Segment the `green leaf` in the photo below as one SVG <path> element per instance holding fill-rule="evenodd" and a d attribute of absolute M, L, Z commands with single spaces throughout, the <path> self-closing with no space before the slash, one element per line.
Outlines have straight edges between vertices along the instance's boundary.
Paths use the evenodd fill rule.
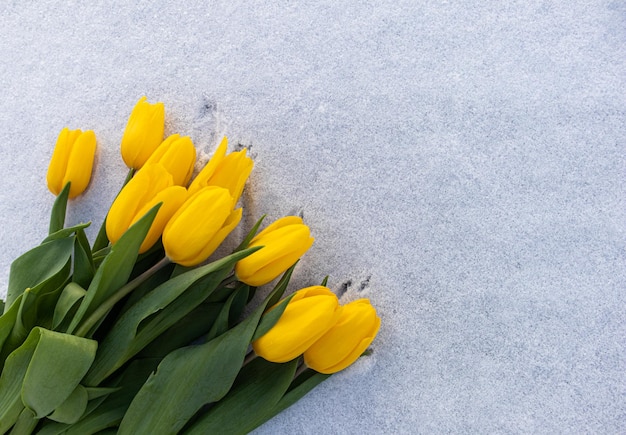
<path fill-rule="evenodd" d="M 65 266 L 57 273 L 34 287 L 24 291 L 21 296 L 21 301 L 15 321 L 15 323 L 10 335 L 4 343 L 0 358 L 3 362 L 7 355 L 23 343 L 33 327 L 40 326 L 47 328 L 51 326 L 53 308 L 65 282 L 68 277 L 70 269 L 70 262 L 69 259 Z"/>
<path fill-rule="evenodd" d="M 23 435 L 32 433 L 35 428 L 40 420 L 36 418 L 34 414 L 28 409 L 23 409 L 9 435 Z"/>
<path fill-rule="evenodd" d="M 215 321 L 222 308 L 223 304 L 204 302 L 197 307 L 162 334 L 145 347 L 138 355 L 140 357 L 146 357 L 163 358 L 169 353 L 181 347 L 186 346 L 208 333 Z"/>
<path fill-rule="evenodd" d="M 19 417 L 24 407 L 20 397 L 21 388 L 28 364 L 33 354 L 33 349 L 25 345 L 13 352 L 5 362 L 5 366 L 0 377 L 0 433 L 5 433 L 8 429 L 12 427 Z"/>
<path fill-rule="evenodd" d="M 257 358 L 243 367 L 229 393 L 205 414 L 198 418 L 192 426 L 183 433 L 191 435 L 201 435 L 215 433 L 223 433 L 231 435 L 246 434 L 264 422 L 268 413 L 277 405 L 289 386 L 294 376 L 297 364 L 297 359 L 284 364 L 271 363 L 261 358 Z"/>
<path fill-rule="evenodd" d="M 52 422 L 46 422 L 38 432 L 38 435 L 76 435 L 95 434 L 108 428 L 117 427 L 134 396 L 149 375 L 156 367 L 160 360 L 145 359 L 133 361 L 124 370 L 112 383 L 113 388 L 102 388 L 98 390 L 116 389 L 105 397 L 99 397 L 90 401 L 82 418 L 77 422 L 71 425 Z M 93 389 L 87 388 L 88 393 Z"/>
<path fill-rule="evenodd" d="M 95 255 L 96 252 L 101 250 L 109 245 L 109 240 L 106 231 L 106 218 L 105 218 L 99 230 L 93 245 L 92 251 Z"/>
<path fill-rule="evenodd" d="M 263 315 L 252 339 L 253 342 L 267 333 L 278 321 L 282 315 L 293 295 L 290 295 Z"/>
<path fill-rule="evenodd" d="M 33 287 L 25 290 L 23 294 L 22 305 L 18 314 L 18 321 L 16 325 L 23 329 L 24 339 L 34 326 L 41 326 L 48 327 L 47 323 L 51 321 L 54 307 L 61 293 L 65 283 L 68 279 L 71 267 L 69 259 L 62 269 L 44 281 Z"/>
<path fill-rule="evenodd" d="M 266 415 L 265 421 L 270 419 L 298 401 L 305 395 L 322 382 L 331 376 L 330 374 L 321 374 L 309 369 L 307 369 L 304 373 L 300 374 L 292 383 L 288 391 L 268 415 Z"/>
<path fill-rule="evenodd" d="M 218 336 L 226 332 L 232 325 L 234 321 L 239 317 L 247 299 L 247 295 L 249 288 L 247 285 L 242 285 L 232 291 L 230 296 L 224 304 L 212 327 L 206 337 L 206 341 L 209 341 Z"/>
<path fill-rule="evenodd" d="M 250 342 L 262 314 L 272 296 L 271 293 L 266 300 L 251 313 L 249 317 L 227 332 L 204 344 L 179 349 L 166 356 L 158 367 L 156 373 L 149 377 L 130 405 L 119 428 L 119 434 L 173 434 L 177 433 L 198 410 L 206 404 L 218 401 L 229 391 L 242 365 Z"/>
<path fill-rule="evenodd" d="M 15 260 L 12 264 L 10 270 L 6 304 L 9 307 L 21 293 L 27 288 L 32 288 L 53 276 L 63 269 L 73 253 L 74 241 L 74 237 L 68 237 L 49 241 L 27 252 Z"/>
<path fill-rule="evenodd" d="M 73 282 L 71 282 L 65 286 L 55 306 L 54 310 L 52 326 L 55 329 L 64 323 L 64 322 L 72 312 L 75 312 L 78 308 L 78 304 L 86 293 L 86 290 L 79 285 Z"/>
<path fill-rule="evenodd" d="M 80 230 L 89 227 L 91 223 L 83 223 L 67 228 L 63 228 L 58 231 L 47 236 L 42 242 L 42 244 L 55 240 L 66 238 L 71 236 L 76 233 Z"/>
<path fill-rule="evenodd" d="M 129 228 L 115 244 L 98 269 L 77 312 L 74 316 L 68 330 L 70 334 L 77 328 L 83 318 L 90 315 L 96 308 L 127 282 L 137 258 L 139 249 L 158 211 L 159 205 L 156 205 L 137 222 Z"/>
<path fill-rule="evenodd" d="M 95 273 L 95 268 L 88 240 L 83 229 L 81 229 L 76 232 L 76 239 L 74 251 L 74 261 L 73 276 L 72 281 L 84 288 L 88 287 Z"/>
<path fill-rule="evenodd" d="M 22 297 L 21 294 L 15 302 L 12 305 L 0 318 L 0 351 L 2 351 L 5 342 L 10 336 L 16 322 L 19 309 L 21 302 Z M 0 361 L 0 372 L 5 359 L 1 358 Z M 6 354 L 4 352 L 0 352 L 0 355 Z M 10 352 L 6 352 L 7 355 Z"/>
<path fill-rule="evenodd" d="M 115 392 L 119 391 L 121 387 L 83 387 L 87 393 L 88 397 L 88 400 L 92 401 L 91 400 L 103 397 Z"/>
<path fill-rule="evenodd" d="M 21 395 L 24 405 L 35 412 L 38 418 L 44 417 L 61 405 L 75 389 L 94 360 L 97 347 L 97 342 L 87 339 L 47 330 L 42 328 L 35 328 L 29 336 L 37 336 L 37 342 L 22 385 Z"/>
<path fill-rule="evenodd" d="M 231 255 L 201 267 L 194 269 L 167 281 L 146 295 L 124 313 L 115 324 L 101 343 L 96 360 L 87 376 L 85 381 L 85 385 L 97 385 L 130 358 L 205 300 L 232 268 L 237 261 L 257 250 L 259 248 L 252 248 Z M 193 286 L 199 279 L 204 279 L 201 286 Z"/>
<path fill-rule="evenodd" d="M 68 424 L 72 424 L 78 421 L 86 410 L 88 401 L 88 394 L 84 387 L 79 384 L 63 403 L 56 408 L 53 413 L 48 416 L 48 419 L 59 422 Z"/>
<path fill-rule="evenodd" d="M 14 424 L 25 407 L 31 410 L 38 419 L 51 413 L 67 399 L 79 383 L 94 359 L 97 345 L 95 341 L 51 331 L 37 327 L 32 330 L 25 342 L 8 357 L 3 371 L 0 377 L 0 432 L 3 433 Z"/>
<path fill-rule="evenodd" d="M 50 220 L 49 231 L 49 235 L 63 228 L 65 220 L 68 199 L 69 197 L 70 186 L 71 182 L 68 182 L 56 198 L 52 208 Z"/>
<path fill-rule="evenodd" d="M 280 298 L 284 294 L 296 265 L 294 263 L 283 275 L 275 287 L 272 293 L 272 296 L 267 304 L 270 308 L 262 317 L 252 340 L 253 341 L 259 338 L 266 333 L 276 324 L 286 307 L 292 296 L 286 298 L 278 304 L 277 303 Z"/>
<path fill-rule="evenodd" d="M 252 228 L 245 238 L 235 250 L 235 252 L 247 248 L 249 244 L 254 237 L 256 235 L 259 228 L 264 219 L 265 219 L 266 215 L 263 215 L 256 223 Z"/>

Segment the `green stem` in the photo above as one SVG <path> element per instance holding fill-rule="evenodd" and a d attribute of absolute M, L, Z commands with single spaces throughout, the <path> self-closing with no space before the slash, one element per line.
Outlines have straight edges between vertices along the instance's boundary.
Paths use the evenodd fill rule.
<path fill-rule="evenodd" d="M 246 356 L 242 366 L 245 366 L 257 357 L 256 353 L 254 351 L 250 351 Z"/>
<path fill-rule="evenodd" d="M 85 319 L 77 329 L 74 335 L 81 337 L 85 337 L 92 327 L 110 311 L 114 305 L 126 296 L 162 268 L 170 263 L 169 259 L 165 257 L 153 266 L 119 289 L 105 301 Z"/>
<path fill-rule="evenodd" d="M 299 366 L 294 375 L 294 379 L 295 379 L 299 376 L 306 370 L 308 369 L 307 365 L 303 362 L 301 362 Z"/>

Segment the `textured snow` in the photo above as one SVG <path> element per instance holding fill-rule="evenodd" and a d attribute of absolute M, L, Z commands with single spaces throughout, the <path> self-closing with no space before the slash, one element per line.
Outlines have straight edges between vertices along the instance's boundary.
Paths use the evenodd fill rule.
<path fill-rule="evenodd" d="M 166 103 L 167 133 L 189 134 L 198 148 L 209 154 L 224 133 L 234 149 L 245 145 L 255 160 L 255 168 L 243 199 L 245 230 L 264 212 L 272 220 L 288 213 L 302 213 L 317 239 L 294 276 L 293 289 L 319 282 L 328 273 L 330 286 L 346 300 L 368 296 L 377 308 L 383 323 L 371 355 L 326 381 L 298 403 L 257 430 L 257 434 L 506 433 L 626 433 L 626 7 L 622 1 L 379 1 L 375 2 L 207 1 L 67 2 L 5 2 L 0 12 L 0 158 L 1 288 L 5 290 L 11 261 L 46 236 L 49 210 L 54 198 L 45 187 L 46 166 L 59 130 L 64 127 L 96 130 L 99 152 L 90 191 L 71 203 L 67 224 L 93 220 L 91 239 L 127 172 L 119 155 L 119 143 L 130 109 L 141 96 Z"/>

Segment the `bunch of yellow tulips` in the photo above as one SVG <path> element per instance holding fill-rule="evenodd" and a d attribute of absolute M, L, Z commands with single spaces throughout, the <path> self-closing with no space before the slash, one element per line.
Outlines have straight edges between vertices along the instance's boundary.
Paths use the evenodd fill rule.
<path fill-rule="evenodd" d="M 240 198 L 254 165 L 246 150 L 228 153 L 228 140 L 224 138 L 206 165 L 195 174 L 197 151 L 190 137 L 177 134 L 164 138 L 165 109 L 162 103 L 151 104 L 143 96 L 132 110 L 121 143 L 121 156 L 130 174 L 113 202 L 96 240 L 90 245 L 84 230 L 87 224 L 65 227 L 67 201 L 82 194 L 90 183 L 96 148 L 95 132 L 63 129 L 56 143 L 47 174 L 47 185 L 56 198 L 52 210 L 49 234 L 40 245 L 16 259 L 11 268 L 7 298 L 0 321 L 0 433 L 87 434 L 113 428 L 121 434 L 164 433 L 246 433 L 292 404 L 331 374 L 343 370 L 363 355 L 378 333 L 381 322 L 368 298 L 342 304 L 324 282 L 284 296 L 296 264 L 315 241 L 308 226 L 297 216 L 284 216 L 259 231 L 263 216 L 230 255 L 215 259 L 213 254 L 243 219 Z M 262 302 L 250 307 L 258 288 L 270 284 Z"/>

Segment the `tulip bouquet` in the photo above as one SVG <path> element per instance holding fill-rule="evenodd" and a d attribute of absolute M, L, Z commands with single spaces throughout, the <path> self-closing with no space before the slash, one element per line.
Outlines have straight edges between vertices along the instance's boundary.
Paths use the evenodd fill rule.
<path fill-rule="evenodd" d="M 89 224 L 64 225 L 68 200 L 81 194 L 89 185 L 96 147 L 95 132 L 62 129 L 50 162 L 46 183 L 55 196 L 48 233 L 41 244 L 16 259 L 11 266 L 6 301 L 0 304 L 0 433 L 23 434 L 166 434 L 247 433 L 294 403 L 328 376 L 349 366 L 365 352 L 377 333 L 381 321 L 367 298 L 342 305 L 325 282 L 284 296 L 296 263 L 315 241 L 300 217 L 286 216 L 262 228 L 261 217 L 231 254 L 216 259 L 211 256 L 239 223 L 243 212 L 237 205 L 254 163 L 244 150 L 228 154 L 225 137 L 209 161 L 192 180 L 197 154 L 191 138 L 175 134 L 164 139 L 164 104 L 150 104 L 143 97 L 132 110 L 121 144 L 121 154 L 130 171 L 92 244 L 84 231 Z"/>

